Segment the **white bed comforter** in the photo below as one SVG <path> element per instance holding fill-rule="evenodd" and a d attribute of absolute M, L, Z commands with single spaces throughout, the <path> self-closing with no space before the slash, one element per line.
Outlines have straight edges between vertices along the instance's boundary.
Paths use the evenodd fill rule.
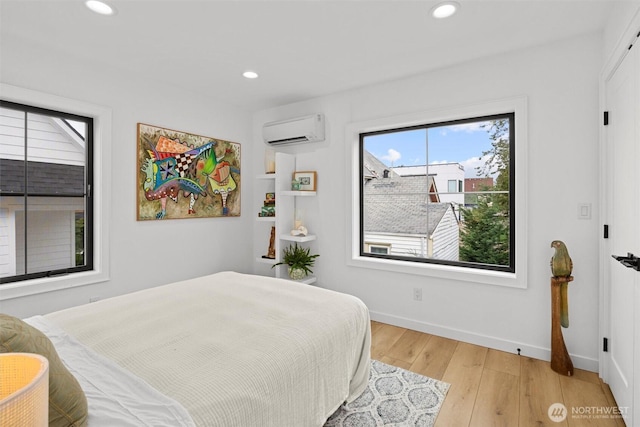
<path fill-rule="evenodd" d="M 24 320 L 29 324 L 43 332 L 52 341 L 60 358 L 79 383 L 86 396 L 88 405 L 88 426 L 93 427 L 194 427 L 194 423 L 185 408 L 176 401 L 161 393 L 134 375 L 80 343 L 64 331 L 41 316 L 35 316 Z"/>
<path fill-rule="evenodd" d="M 367 307 L 358 298 L 285 280 L 228 272 L 224 272 L 121 296 L 49 314 L 46 318 L 69 333 L 82 343 L 138 376 L 159 391 L 182 404 L 198 426 L 245 427 L 257 426 L 298 427 L 322 426 L 326 420 L 342 403 L 356 398 L 366 387 L 369 369 L 370 325 Z"/>

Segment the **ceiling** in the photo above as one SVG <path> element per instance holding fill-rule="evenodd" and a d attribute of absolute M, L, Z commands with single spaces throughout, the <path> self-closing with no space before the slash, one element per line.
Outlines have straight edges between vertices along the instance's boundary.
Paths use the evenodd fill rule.
<path fill-rule="evenodd" d="M 73 55 L 130 73 L 164 85 L 168 84 L 252 111 L 281 105 L 425 72 L 478 58 L 602 30 L 614 0 L 507 0 L 458 0 L 462 7 L 452 18 L 436 20 L 428 13 L 438 1 L 366 0 L 317 1 L 241 0 L 106 0 L 118 10 L 115 16 L 101 16 L 89 11 L 82 0 L 0 0 L 0 29 L 3 43 L 22 42 L 38 43 L 63 55 Z M 259 73 L 259 79 L 247 80 L 241 73 L 250 69 Z"/>

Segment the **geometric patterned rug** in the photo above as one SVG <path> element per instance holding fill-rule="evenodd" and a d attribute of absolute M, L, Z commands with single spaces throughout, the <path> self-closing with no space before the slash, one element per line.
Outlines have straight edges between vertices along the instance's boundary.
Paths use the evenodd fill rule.
<path fill-rule="evenodd" d="M 343 404 L 327 421 L 323 427 L 375 427 L 379 426 L 392 427 L 432 427 L 435 421 L 450 385 L 446 383 L 377 361 L 372 359 L 368 387 L 357 399 L 348 404 Z"/>

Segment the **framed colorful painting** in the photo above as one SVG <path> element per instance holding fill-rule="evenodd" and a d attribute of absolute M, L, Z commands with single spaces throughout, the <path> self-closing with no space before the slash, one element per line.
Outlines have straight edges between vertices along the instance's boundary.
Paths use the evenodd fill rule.
<path fill-rule="evenodd" d="M 138 122 L 137 131 L 137 156 L 138 162 L 137 199 L 137 220 L 147 220 L 224 217 L 240 216 L 241 184 L 241 145 L 237 143 L 158 127 Z"/>

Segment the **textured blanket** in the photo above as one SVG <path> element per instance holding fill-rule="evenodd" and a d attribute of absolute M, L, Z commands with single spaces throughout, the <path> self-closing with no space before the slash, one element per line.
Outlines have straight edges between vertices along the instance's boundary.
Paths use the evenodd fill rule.
<path fill-rule="evenodd" d="M 138 376 L 162 393 L 176 400 L 186 408 L 197 425 L 233 427 L 270 426 L 321 426 L 342 403 L 357 398 L 367 385 L 369 370 L 370 323 L 367 307 L 358 298 L 285 280 L 228 272 L 224 272 L 121 296 L 49 314 L 46 318 L 69 333 L 82 343 Z"/>

